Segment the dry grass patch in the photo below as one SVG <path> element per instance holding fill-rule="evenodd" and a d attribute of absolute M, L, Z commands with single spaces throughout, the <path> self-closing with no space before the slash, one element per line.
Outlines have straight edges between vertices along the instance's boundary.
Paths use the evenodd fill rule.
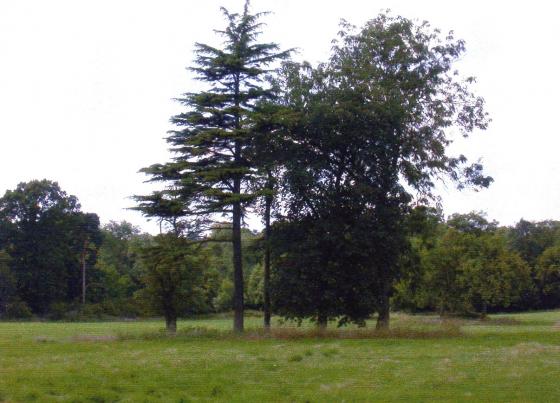
<path fill-rule="evenodd" d="M 273 328 L 268 331 L 262 330 L 253 330 L 241 335 L 236 335 L 230 332 L 224 334 L 222 336 L 242 338 L 253 340 L 269 339 L 288 340 L 313 339 L 416 339 L 426 339 L 441 338 L 458 337 L 463 335 L 458 325 L 447 323 L 439 327 L 430 329 L 420 329 L 401 327 L 396 327 L 385 330 L 379 330 L 366 328 L 348 329 L 329 329 L 307 328 Z"/>
<path fill-rule="evenodd" d="M 508 317 L 488 317 L 476 321 L 472 321 L 472 324 L 481 325 L 504 326 L 518 326 L 524 323 L 519 320 L 514 318 Z"/>
<path fill-rule="evenodd" d="M 506 350 L 507 354 L 512 357 L 530 356 L 537 354 L 541 354 L 560 353 L 560 346 L 543 344 L 536 342 L 530 342 L 526 343 L 520 343 Z"/>
<path fill-rule="evenodd" d="M 36 336 L 34 339 L 35 342 L 42 343 L 47 343 L 54 342 L 55 340 L 49 337 L 45 336 Z"/>
<path fill-rule="evenodd" d="M 74 342 L 108 342 L 117 341 L 118 337 L 114 335 L 77 335 L 71 337 L 71 341 Z"/>
<path fill-rule="evenodd" d="M 268 330 L 258 329 L 249 330 L 242 334 L 238 334 L 230 330 L 220 330 L 201 327 L 183 328 L 173 335 L 163 331 L 142 333 L 144 334 L 120 334 L 112 340 L 152 340 L 173 338 L 178 339 L 214 339 L 218 340 L 233 339 L 256 341 L 267 339 L 282 340 L 329 339 L 433 339 L 465 336 L 462 332 L 460 322 L 445 321 L 438 326 L 410 327 L 401 324 L 386 330 L 380 330 L 369 328 L 337 328 L 327 329 L 296 327 L 279 327 Z M 95 336 L 92 341 L 102 341 L 102 336 Z M 84 341 L 88 341 L 87 337 Z"/>

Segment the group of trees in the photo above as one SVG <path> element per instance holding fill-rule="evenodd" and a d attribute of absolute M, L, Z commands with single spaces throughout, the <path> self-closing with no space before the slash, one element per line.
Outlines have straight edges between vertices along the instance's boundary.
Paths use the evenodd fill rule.
<path fill-rule="evenodd" d="M 0 316 L 13 317 L 27 317 L 33 315 L 59 317 L 67 314 L 73 307 L 117 296 L 123 286 L 116 270 L 129 276 L 133 273 L 128 266 L 127 256 L 121 258 L 119 251 L 110 248 L 118 248 L 116 237 L 130 237 L 138 232 L 129 225 L 118 226 L 114 222 L 101 229 L 97 214 L 82 212 L 77 198 L 64 192 L 56 182 L 45 180 L 35 180 L 25 183 L 21 183 L 13 190 L 8 190 L 0 200 Z"/>
<path fill-rule="evenodd" d="M 376 313 L 378 327 L 388 327 L 390 308 L 438 311 L 442 314 L 484 314 L 490 310 L 556 307 L 560 301 L 560 235 L 558 222 L 533 223 L 522 221 L 513 228 L 501 228 L 478 213 L 451 216 L 446 222 L 432 207 L 434 182 L 447 179 L 460 187 L 485 188 L 492 182 L 479 163 L 469 164 L 465 156 L 448 154 L 454 136 L 468 136 L 473 130 L 486 128 L 488 122 L 482 99 L 471 93 L 472 78 L 461 79 L 453 64 L 465 51 L 463 42 L 421 23 L 383 13 L 359 29 L 344 22 L 327 61 L 316 66 L 289 60 L 293 50 L 280 50 L 277 44 L 258 42 L 263 14 L 251 14 L 247 0 L 242 13 L 223 11 L 227 21 L 221 48 L 197 43 L 194 71 L 207 89 L 185 95 L 179 99 L 186 111 L 171 118 L 176 127 L 167 138 L 174 156 L 171 161 L 142 169 L 163 189 L 137 198 L 137 210 L 160 223 L 160 235 L 144 235 L 127 223 L 110 223 L 101 229 L 96 215 L 81 213 L 76 197 L 65 195 L 55 182 L 33 181 L 7 192 L 0 202 L 0 313 L 19 309 L 42 315 L 62 303 L 96 306 L 102 311 L 119 315 L 164 314 L 169 330 L 175 331 L 177 316 L 234 309 L 234 330 L 242 332 L 245 307 L 264 309 L 264 326 L 268 329 L 272 312 L 295 320 L 310 319 L 323 328 L 331 320 L 361 324 Z M 261 217 L 264 229 L 259 234 L 242 227 L 247 215 Z"/>
<path fill-rule="evenodd" d="M 558 250 L 560 243 L 560 221 L 529 222 L 521 219 L 514 227 L 499 227 L 496 222 L 489 222 L 482 213 L 454 214 L 445 222 L 433 211 L 422 209 L 414 212 L 414 225 L 410 230 L 410 248 L 405 259 L 406 266 L 402 277 L 396 285 L 393 301 L 394 308 L 416 311 L 436 311 L 441 314 L 484 315 L 490 311 L 518 310 L 555 308 L 560 306 L 558 275 L 560 270 Z"/>
<path fill-rule="evenodd" d="M 231 258 L 232 254 L 231 245 L 223 241 L 226 230 L 217 224 L 206 237 L 207 243 L 192 245 L 185 239 L 170 235 L 155 236 L 144 233 L 129 223 L 111 221 L 101 227 L 96 214 L 82 212 L 77 198 L 64 192 L 55 181 L 36 180 L 19 184 L 16 189 L 7 191 L 0 199 L 0 318 L 27 318 L 32 316 L 71 320 L 85 318 L 154 316 L 162 314 L 172 317 L 232 310 L 233 292 Z M 262 305 L 262 253 L 258 234 L 243 228 L 242 235 L 244 264 L 248 269 L 246 293 L 247 306 L 259 309 Z"/>
<path fill-rule="evenodd" d="M 474 78 L 461 79 L 452 66 L 464 51 L 464 43 L 449 34 L 444 37 L 427 23 L 417 24 L 409 19 L 382 14 L 359 29 L 344 22 L 327 61 L 316 66 L 289 61 L 291 50 L 281 51 L 275 43 L 259 43 L 262 14 L 251 14 L 247 0 L 242 14 L 223 10 L 227 23 L 221 48 L 197 43 L 195 65 L 191 70 L 207 85 L 204 91 L 185 94 L 180 100 L 187 110 L 171 119 L 177 127 L 167 138 L 175 157 L 169 162 L 150 166 L 142 170 L 166 188 L 137 198 L 141 212 L 169 223 L 171 233 L 196 241 L 198 229 L 209 221 L 227 217 L 231 232 L 235 318 L 234 330 L 243 331 L 244 279 L 241 234 L 242 219 L 249 211 L 261 215 L 264 227 L 263 301 L 266 327 L 270 326 L 270 306 L 288 318 L 310 318 L 323 327 L 331 319 L 361 323 L 374 312 L 378 312 L 378 326 L 388 326 L 390 294 L 399 275 L 399 261 L 407 246 L 405 219 L 412 201 L 425 202 L 431 199 L 435 179 L 448 178 L 459 186 L 487 187 L 493 179 L 484 176 L 481 164 L 468 164 L 466 157 L 447 154 L 453 131 L 466 137 L 475 129 L 486 129 L 487 121 L 483 100 L 469 90 Z"/>
<path fill-rule="evenodd" d="M 57 319 L 165 316 L 169 330 L 174 331 L 178 317 L 233 310 L 233 250 L 228 223 L 215 224 L 210 231 L 201 236 L 189 238 L 171 233 L 152 236 L 125 222 L 110 222 L 100 227 L 95 215 L 81 212 L 77 198 L 67 194 L 54 182 L 43 180 L 23 183 L 0 198 L 0 318 L 26 318 L 32 315 Z M 442 315 L 482 315 L 496 311 L 560 308 L 560 221 L 531 222 L 522 220 L 512 227 L 501 227 L 481 213 L 455 214 L 444 220 L 439 210 L 423 207 L 408 209 L 402 220 L 405 247 L 396 262 L 394 287 L 389 291 L 392 309 L 412 311 L 435 311 Z M 257 310 L 264 309 L 264 265 L 267 250 L 271 251 L 272 269 L 270 287 L 272 312 L 293 319 L 312 317 L 321 325 L 334 316 L 342 323 L 366 318 L 371 312 L 371 301 L 377 301 L 376 288 L 366 282 L 371 275 L 360 261 L 373 255 L 364 249 L 371 246 L 362 238 L 353 238 L 362 231 L 367 232 L 366 223 L 343 221 L 333 222 L 309 220 L 292 222 L 284 219 L 274 223 L 270 245 L 265 245 L 266 231 L 254 232 L 244 228 L 241 235 L 244 273 L 244 307 Z"/>
<path fill-rule="evenodd" d="M 0 309 L 5 311 L 9 309 L 18 315 L 23 316 L 33 313 L 44 314 L 53 303 L 80 298 L 84 301 L 86 296 L 85 277 L 85 268 L 94 258 L 92 252 L 101 243 L 98 215 L 82 213 L 77 198 L 68 195 L 60 189 L 57 183 L 41 180 L 22 183 L 13 191 L 8 191 L 0 200 L 0 272 L 2 287 L 0 298 Z"/>

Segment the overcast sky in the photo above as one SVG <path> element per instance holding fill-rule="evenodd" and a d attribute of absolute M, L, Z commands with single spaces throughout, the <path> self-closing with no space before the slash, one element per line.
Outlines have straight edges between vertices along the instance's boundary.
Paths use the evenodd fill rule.
<path fill-rule="evenodd" d="M 140 168 L 169 158 L 164 137 L 170 127 L 169 118 L 181 110 L 172 98 L 195 88 L 185 67 L 191 64 L 194 41 L 217 43 L 212 30 L 225 25 L 218 8 L 223 5 L 233 11 L 242 8 L 242 0 L 170 0 L 148 1 L 130 0 L 84 1 L 2 0 L 0 6 L 0 195 L 23 181 L 46 178 L 57 181 L 64 190 L 79 197 L 84 211 L 97 213 L 103 222 L 125 219 L 149 231 L 155 231 L 155 226 L 146 222 L 138 213 L 125 210 L 134 204 L 128 196 L 150 192 L 144 176 L 137 172 Z M 468 50 L 459 65 L 461 73 L 478 77 L 476 92 L 485 98 L 492 121 L 489 129 L 453 146 L 453 151 L 465 153 L 472 161 L 481 157 L 487 171 L 496 180 L 490 189 L 477 193 L 441 187 L 445 214 L 482 210 L 505 226 L 523 218 L 531 220 L 560 219 L 559 152 L 560 138 L 557 124 L 560 90 L 558 12 L 550 1 L 514 2 L 467 1 L 281 0 L 252 0 L 252 11 L 271 11 L 263 39 L 275 41 L 285 48 L 298 47 L 301 53 L 296 57 L 314 62 L 326 59 L 341 17 L 358 26 L 384 9 L 390 8 L 394 14 L 428 21 L 445 32 L 453 29 L 457 37 L 466 40 Z"/>

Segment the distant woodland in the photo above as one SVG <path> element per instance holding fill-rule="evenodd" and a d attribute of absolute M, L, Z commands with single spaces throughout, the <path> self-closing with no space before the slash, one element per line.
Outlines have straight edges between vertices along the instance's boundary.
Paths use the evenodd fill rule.
<path fill-rule="evenodd" d="M 204 236 L 190 240 L 164 235 L 153 236 L 126 222 L 111 222 L 101 227 L 97 215 L 82 213 L 77 198 L 63 192 L 55 182 L 43 180 L 23 183 L 0 199 L 2 233 L 0 259 L 0 314 L 2 319 L 27 319 L 32 317 L 63 320 L 152 317 L 162 315 L 165 295 L 171 297 L 178 317 L 229 311 L 233 310 L 232 249 L 228 224 L 218 223 Z M 413 312 L 432 311 L 444 315 L 463 315 L 480 316 L 490 312 L 558 308 L 560 304 L 560 221 L 531 222 L 522 220 L 512 227 L 499 226 L 482 213 L 454 214 L 445 220 L 438 210 L 416 206 L 406 216 L 407 245 L 398 262 L 398 275 L 391 294 L 391 309 Z M 311 291 L 321 287 L 326 295 L 335 295 L 341 287 L 335 281 L 327 288 L 327 276 L 337 274 L 318 267 L 314 276 L 304 277 L 305 271 L 292 273 L 285 268 L 282 253 L 275 252 L 271 288 L 272 312 L 289 317 L 311 316 L 321 300 L 314 300 Z M 242 229 L 245 307 L 252 310 L 263 310 L 263 289 L 264 233 Z M 346 312 L 332 303 L 332 318 L 341 319 Z M 161 267 L 150 253 L 154 249 L 164 255 Z M 302 244 L 301 259 L 305 259 L 307 245 Z M 310 305 L 299 307 L 303 300 Z M 304 307 L 311 313 L 302 315 Z M 84 289 L 82 282 L 84 273 L 86 281 Z M 344 270 L 352 270 L 350 263 Z"/>

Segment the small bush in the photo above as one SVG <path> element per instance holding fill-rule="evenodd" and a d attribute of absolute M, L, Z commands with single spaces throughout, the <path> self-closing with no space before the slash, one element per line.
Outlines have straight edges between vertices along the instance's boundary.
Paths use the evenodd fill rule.
<path fill-rule="evenodd" d="M 53 302 L 49 307 L 48 313 L 47 317 L 52 320 L 61 320 L 68 319 L 68 315 L 69 311 L 73 308 L 68 304 L 63 302 Z"/>
<path fill-rule="evenodd" d="M 293 355 L 288 358 L 288 362 L 299 362 L 303 360 L 303 356 L 299 354 L 294 354 L 296 355 Z"/>
<path fill-rule="evenodd" d="M 330 348 L 322 352 L 323 356 L 328 357 L 334 356 L 335 355 L 339 353 L 338 349 L 334 348 Z"/>
<path fill-rule="evenodd" d="M 128 299 L 111 300 L 104 302 L 101 304 L 104 314 L 115 317 L 135 318 L 139 316 L 151 316 L 148 314 L 154 313 L 145 309 L 145 307 L 133 298 L 126 298 Z"/>
<path fill-rule="evenodd" d="M 4 316 L 7 319 L 28 319 L 32 317 L 32 313 L 30 309 L 26 303 L 18 299 L 11 302 L 7 304 L 6 309 Z"/>
<path fill-rule="evenodd" d="M 80 311 L 80 318 L 83 319 L 100 319 L 104 318 L 106 314 L 104 308 L 101 304 L 87 304 L 81 308 Z"/>

